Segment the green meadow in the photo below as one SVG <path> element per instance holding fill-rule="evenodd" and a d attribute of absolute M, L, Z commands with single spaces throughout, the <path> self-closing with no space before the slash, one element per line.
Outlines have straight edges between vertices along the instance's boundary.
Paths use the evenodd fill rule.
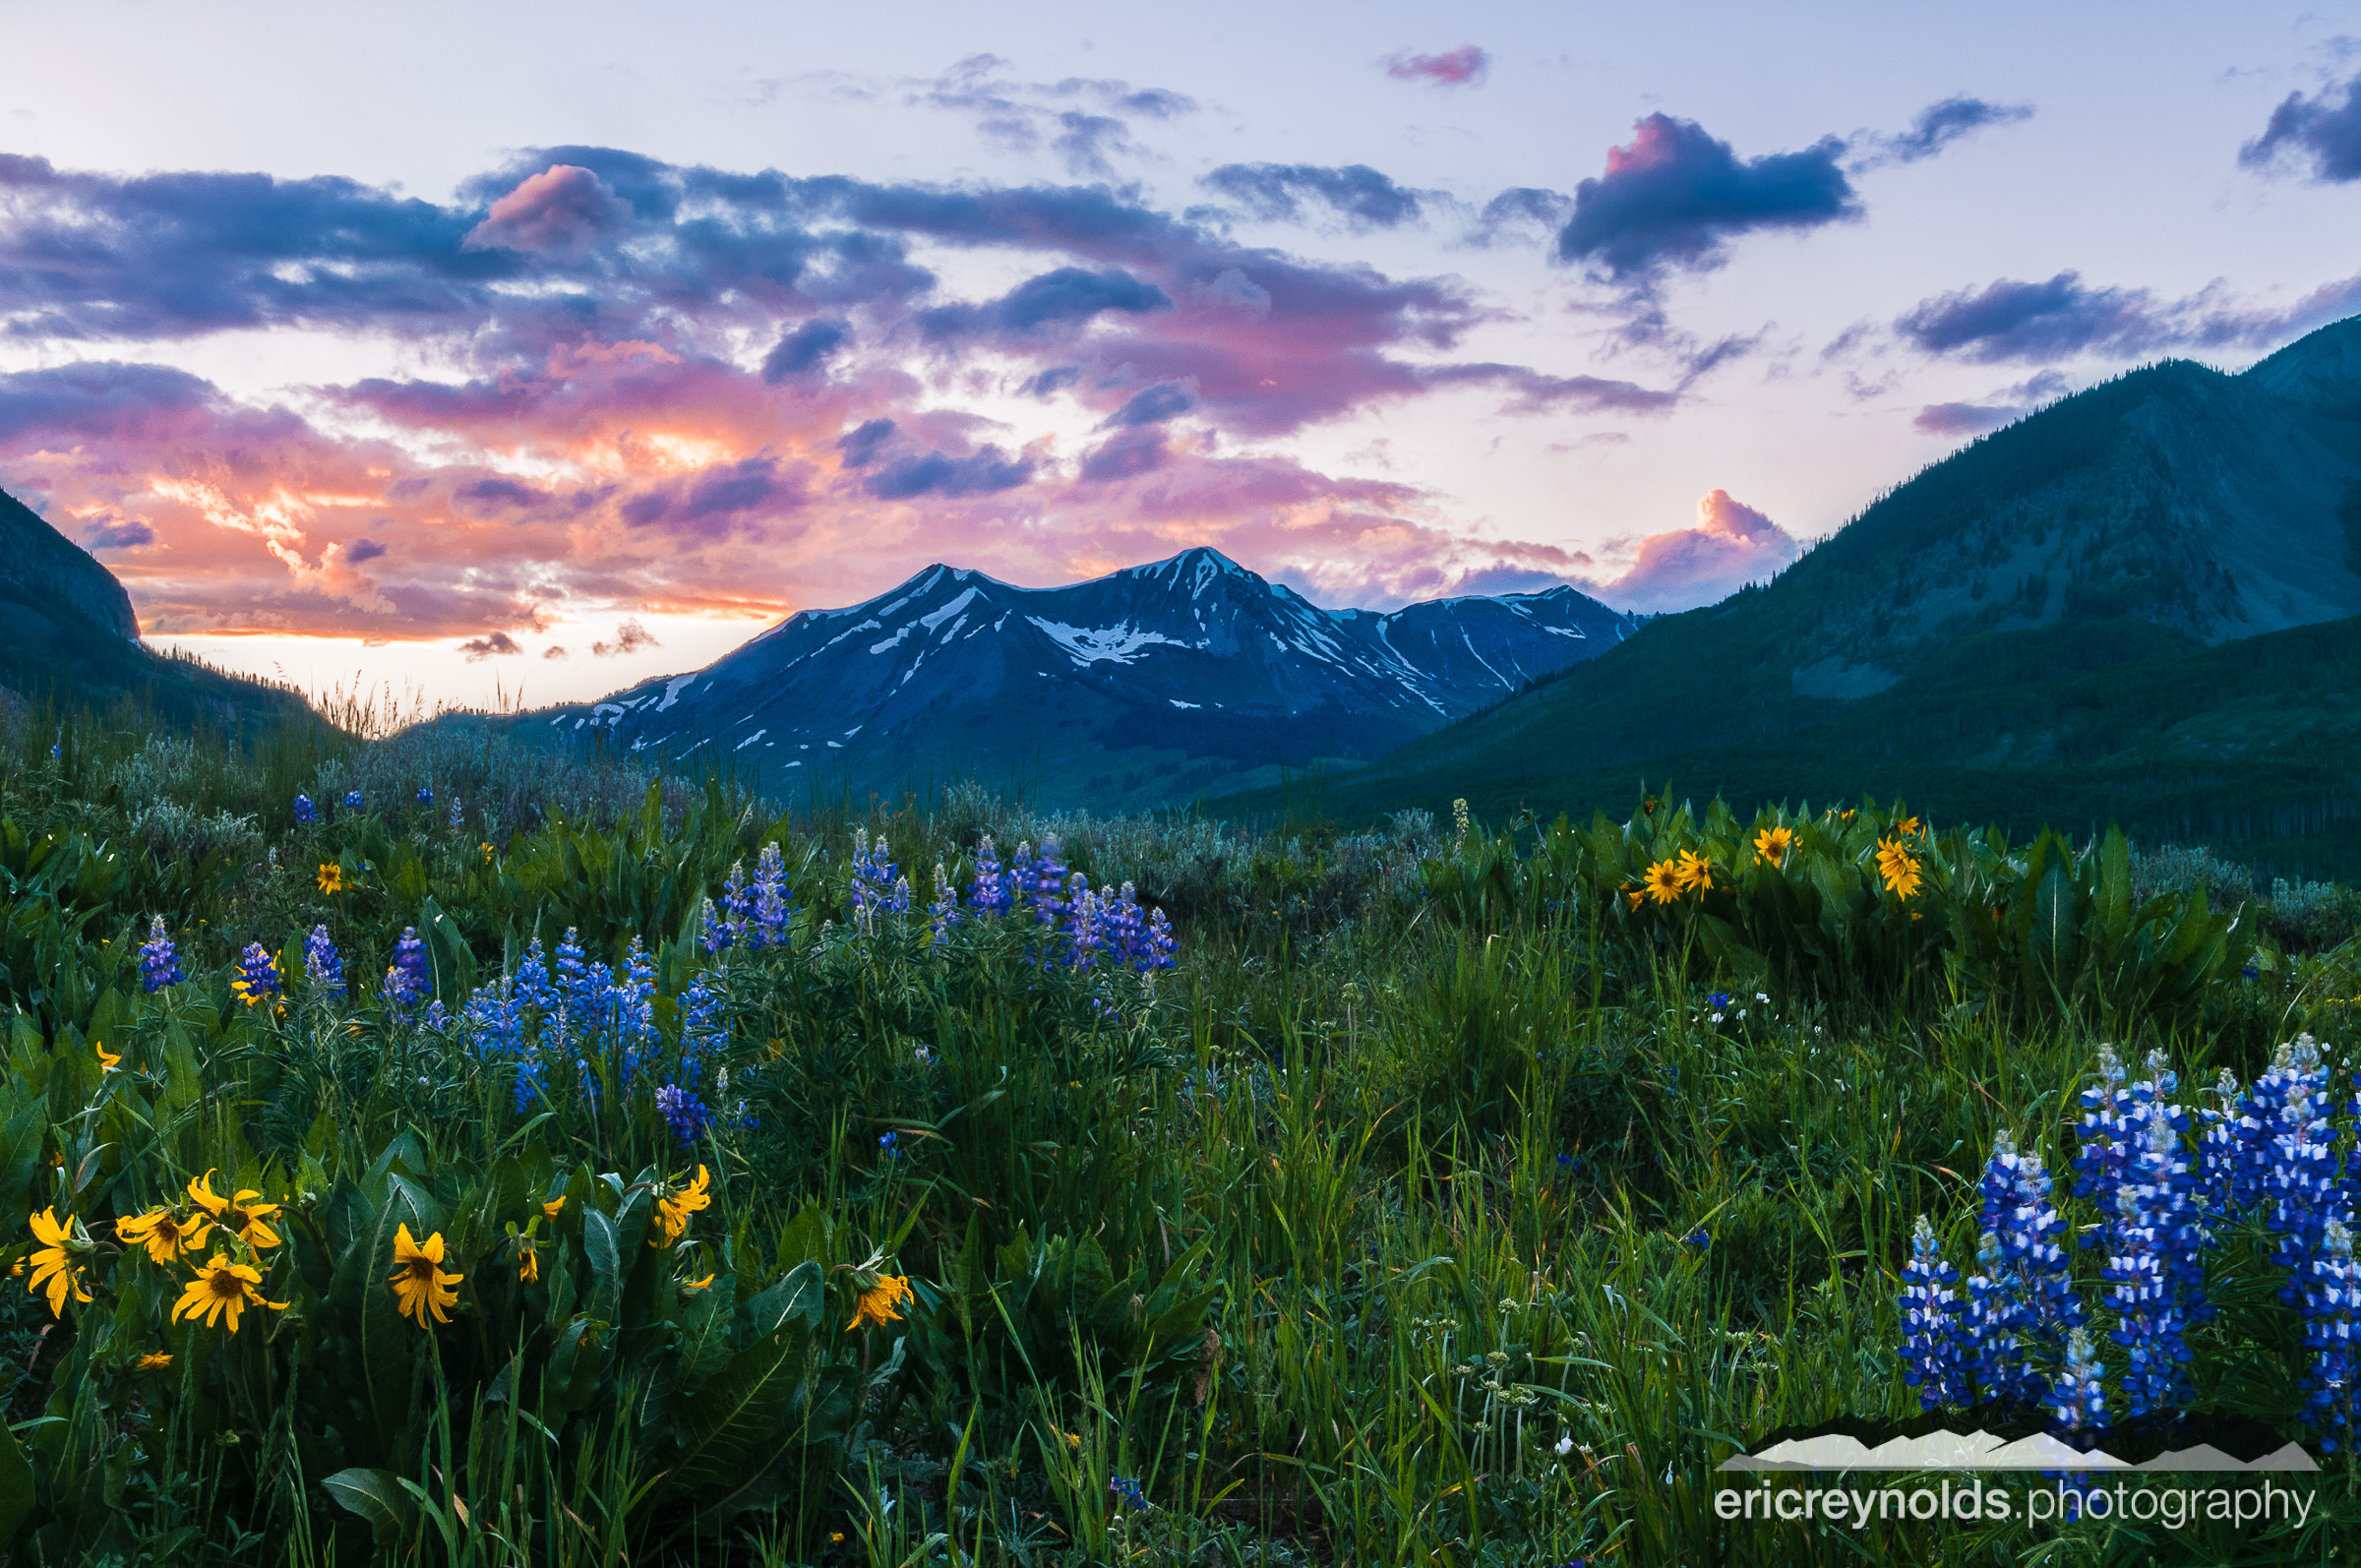
<path fill-rule="evenodd" d="M 897 801 L 766 803 L 723 778 L 655 777 L 613 755 L 557 759 L 444 728 L 378 737 L 301 725 L 238 740 L 154 734 L 136 717 L 17 709 L 0 730 L 0 1251 L 22 1282 L 0 1296 L 10 1437 L 0 1448 L 0 1547 L 9 1563 L 852 1564 L 2279 1563 L 2348 1561 L 2361 1529 L 2353 1460 L 2304 1395 L 2323 1314 L 2292 1304 L 2265 1217 L 2225 1215 L 2204 1262 L 2212 1314 L 2189 1330 L 2187 1419 L 2250 1422 L 2321 1455 L 2301 1520 L 1727 1520 L 1715 1466 L 1786 1428 L 1918 1417 L 1899 1300 L 1920 1215 L 1963 1277 L 1975 1266 L 1980 1179 L 2000 1134 L 2045 1158 L 2069 1231 L 2101 1231 L 2069 1172 L 2100 1051 L 2168 1068 L 2199 1120 L 2222 1070 L 2251 1085 L 2284 1044 L 2311 1035 L 2325 1063 L 2331 1173 L 2351 1141 L 2355 897 L 2328 884 L 2256 886 L 2220 856 L 2101 835 L 2018 837 L 1861 797 L 1730 812 L 1660 784 L 1615 820 L 1058 818 L 976 787 Z M 1174 934 L 1170 968 L 1112 937 L 1077 964 L 1071 879 Z M 977 876 L 1055 843 L 1067 911 L 976 908 Z M 2102 1396 L 2122 1411 L 2128 1350 L 2107 1337 L 2104 1247 L 2067 1252 L 2095 1329 Z M 766 863 L 791 902 L 750 902 Z"/>

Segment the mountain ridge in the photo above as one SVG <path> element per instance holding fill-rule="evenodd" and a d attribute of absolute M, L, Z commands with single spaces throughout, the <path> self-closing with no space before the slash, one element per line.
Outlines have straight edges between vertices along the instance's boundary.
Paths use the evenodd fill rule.
<path fill-rule="evenodd" d="M 1086 806 L 1167 805 L 1336 760 L 1361 761 L 1623 639 L 1638 623 L 1569 588 L 1426 601 L 1390 612 L 1325 609 L 1202 546 L 1164 560 L 1051 588 L 1024 588 L 939 562 L 859 605 L 800 611 L 700 670 L 657 677 L 589 703 L 566 704 L 519 718 L 561 732 L 601 732 L 617 744 L 681 759 L 706 747 L 771 781 L 823 774 L 861 788 L 891 787 L 917 775 L 1030 770 L 1045 799 Z"/>

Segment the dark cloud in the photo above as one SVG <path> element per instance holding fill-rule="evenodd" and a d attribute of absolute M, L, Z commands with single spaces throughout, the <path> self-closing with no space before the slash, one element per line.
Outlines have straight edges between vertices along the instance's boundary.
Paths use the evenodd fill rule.
<path fill-rule="evenodd" d="M 553 645 L 543 651 L 541 657 L 545 660 L 565 660 L 570 658 L 570 653 L 563 645 Z"/>
<path fill-rule="evenodd" d="M 1023 382 L 1018 389 L 1021 393 L 1037 397 L 1046 397 L 1074 385 L 1080 378 L 1080 367 L 1062 366 L 1045 370 Z"/>
<path fill-rule="evenodd" d="M 592 648 L 594 656 L 603 658 L 623 655 L 661 645 L 636 619 L 623 622 L 612 639 L 595 641 Z"/>
<path fill-rule="evenodd" d="M 455 499 L 491 508 L 530 509 L 541 505 L 548 499 L 539 491 L 509 478 L 493 477 L 474 481 L 457 487 L 453 493 Z"/>
<path fill-rule="evenodd" d="M 382 543 L 366 537 L 355 538 L 343 553 L 343 559 L 347 564 L 356 565 L 385 556 L 388 552 L 388 547 Z"/>
<path fill-rule="evenodd" d="M 1726 239 L 1758 228 L 1801 229 L 1858 217 L 1861 209 L 1840 163 L 1846 144 L 1833 136 L 1803 151 L 1739 160 L 1728 144 L 1715 139 L 1696 123 L 1657 113 L 1636 122 L 1632 144 L 1609 150 L 1606 173 L 1581 182 L 1575 192 L 1573 213 L 1557 237 L 1556 254 L 1561 261 L 1586 263 L 1615 281 L 1643 280 L 1671 268 L 1704 269 L 1720 264 Z"/>
<path fill-rule="evenodd" d="M 1935 102 L 1920 112 L 1906 131 L 1893 135 L 1864 135 L 1855 140 L 1856 158 L 1851 167 L 1862 169 L 1887 164 L 1907 164 L 1934 156 L 1955 142 L 1984 127 L 2014 123 L 2029 118 L 2034 110 L 2027 104 L 2001 104 L 1966 95 L 1957 95 Z"/>
<path fill-rule="evenodd" d="M 760 454 L 710 466 L 686 483 L 653 490 L 624 502 L 619 512 L 628 524 L 640 528 L 662 521 L 677 529 L 719 539 L 757 512 L 773 514 L 801 506 L 805 498 L 793 475 L 783 473 L 776 458 Z"/>
<path fill-rule="evenodd" d="M 1169 455 L 1162 433 L 1151 427 L 1125 430 L 1086 454 L 1080 465 L 1080 478 L 1089 483 L 1102 483 L 1136 477 L 1164 467 Z"/>
<path fill-rule="evenodd" d="M 47 433 L 70 434 L 86 440 L 123 439 L 202 415 L 218 400 L 211 384 L 184 371 L 162 366 L 106 361 L 84 361 L 50 368 L 0 374 L 0 439 L 15 441 Z"/>
<path fill-rule="evenodd" d="M 845 468 L 856 469 L 867 466 L 896 431 L 896 423 L 888 418 L 878 418 L 866 422 L 839 439 L 835 444 Z"/>
<path fill-rule="evenodd" d="M 891 501 L 915 499 L 927 495 L 958 497 L 997 493 L 1024 484 L 1033 474 L 1030 460 L 1005 454 L 997 446 L 987 445 L 968 456 L 956 459 L 938 452 L 890 461 L 864 480 L 863 489 L 875 499 Z"/>
<path fill-rule="evenodd" d="M 1569 411 L 1615 411 L 1644 414 L 1666 412 L 1678 402 L 1677 393 L 1647 389 L 1630 382 L 1583 376 L 1553 377 L 1524 367 L 1492 363 L 1477 363 L 1432 368 L 1422 373 L 1423 384 L 1430 388 L 1476 385 L 1501 388 L 1512 394 L 1502 411 L 1518 415 Z"/>
<path fill-rule="evenodd" d="M 1339 214 L 1353 229 L 1391 228 L 1421 220 L 1422 196 L 1363 163 L 1335 167 L 1303 164 L 1236 163 L 1216 167 L 1199 182 L 1237 206 L 1246 216 L 1265 221 L 1302 221 L 1307 201 Z"/>
<path fill-rule="evenodd" d="M 1144 389 L 1127 399 L 1106 422 L 1109 427 L 1128 427 L 1155 424 L 1174 417 L 1194 407 L 1197 399 L 1184 385 L 1167 382 Z"/>
<path fill-rule="evenodd" d="M 2340 84 L 2331 85 L 2312 96 L 2294 92 L 2276 106 L 2262 134 L 2242 148 L 2238 161 L 2252 169 L 2270 169 L 2289 158 L 2309 162 L 2313 180 L 2329 183 L 2343 183 L 2361 179 L 2361 74 Z"/>
<path fill-rule="evenodd" d="M 852 339 L 851 328 L 841 320 L 819 319 L 807 322 L 784 334 L 766 357 L 761 368 L 762 380 L 773 385 L 807 374 L 819 367 Z"/>
<path fill-rule="evenodd" d="M 2041 282 L 1996 281 L 1979 290 L 1963 290 L 1924 301 L 1897 320 L 1894 327 L 1909 344 L 1929 354 L 1952 354 L 1981 362 L 2043 362 L 2088 352 L 2131 354 L 2151 350 L 2174 335 L 2160 323 L 2157 302 L 2148 290 L 2086 286 L 2078 273 L 2069 270 Z"/>
<path fill-rule="evenodd" d="M 1949 402 L 1925 405 L 1912 420 L 1913 427 L 1923 433 L 1951 437 L 1978 435 L 2005 426 L 2046 403 L 2066 394 L 2071 389 L 2066 377 L 2053 370 L 2042 370 L 2027 380 L 1993 393 L 1988 402 Z"/>
<path fill-rule="evenodd" d="M 629 230 L 635 211 L 592 169 L 556 163 L 542 173 L 532 175 L 492 204 L 486 215 L 461 241 L 463 250 L 501 249 L 576 258 Z"/>
<path fill-rule="evenodd" d="M 522 654 L 522 648 L 505 633 L 496 631 L 461 643 L 460 649 L 471 664 L 491 657 Z"/>
<path fill-rule="evenodd" d="M 1479 85 L 1488 73 L 1490 57 L 1485 50 L 1472 43 L 1448 52 L 1430 55 L 1399 50 L 1379 62 L 1388 75 L 1398 80 L 1425 82 L 1433 85 L 1451 87 Z"/>
<path fill-rule="evenodd" d="M 1574 200 L 1555 191 L 1541 188 L 1521 187 L 1505 190 L 1486 203 L 1468 240 L 1482 247 L 1506 242 L 1520 242 L 1554 233 L 1565 225 L 1573 213 Z"/>
<path fill-rule="evenodd" d="M 154 531 L 146 523 L 133 519 L 100 521 L 86 527 L 84 537 L 91 550 L 137 547 L 154 543 Z"/>
<path fill-rule="evenodd" d="M 1104 312 L 1135 314 L 1171 308 L 1173 301 L 1161 288 L 1118 268 L 1100 273 L 1069 266 L 1028 279 L 998 300 L 978 305 L 946 306 L 921 312 L 916 319 L 926 336 L 940 341 L 1031 332 L 1046 327 L 1079 325 Z"/>

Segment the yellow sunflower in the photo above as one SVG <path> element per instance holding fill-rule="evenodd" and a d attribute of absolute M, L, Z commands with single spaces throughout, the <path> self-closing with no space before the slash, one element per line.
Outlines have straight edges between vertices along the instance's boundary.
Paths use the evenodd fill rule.
<path fill-rule="evenodd" d="M 62 1223 L 55 1218 L 53 1206 L 30 1217 L 29 1224 L 43 1246 L 31 1254 L 32 1273 L 28 1282 L 28 1294 L 46 1294 L 54 1316 L 62 1317 L 62 1307 L 69 1293 L 80 1302 L 93 1299 L 81 1281 L 86 1266 L 77 1259 L 89 1256 L 90 1242 L 70 1213 Z"/>
<path fill-rule="evenodd" d="M 1711 888 L 1711 864 L 1708 858 L 1690 851 L 1682 851 L 1679 857 L 1676 872 L 1682 891 L 1695 890 L 1701 894 Z"/>
<path fill-rule="evenodd" d="M 126 1245 L 144 1247 L 152 1261 L 160 1265 L 173 1263 L 179 1251 L 198 1251 L 212 1228 L 212 1222 L 202 1214 L 183 1218 L 160 1206 L 143 1216 L 117 1220 L 115 1227 L 118 1236 Z"/>
<path fill-rule="evenodd" d="M 543 1202 L 541 1207 L 545 1216 L 554 1226 L 567 1200 L 564 1194 L 554 1199 Z"/>
<path fill-rule="evenodd" d="M 1910 814 L 1895 825 L 1894 831 L 1899 836 L 1908 836 L 1917 834 L 1920 830 L 1920 819 L 1914 814 Z"/>
<path fill-rule="evenodd" d="M 887 1322 L 901 1320 L 900 1304 L 915 1297 L 906 1278 L 880 1274 L 873 1286 L 860 1290 L 854 1317 L 845 1327 L 849 1333 L 867 1323 L 881 1326 Z"/>
<path fill-rule="evenodd" d="M 520 1283 L 536 1283 L 540 1275 L 536 1245 L 530 1238 L 520 1237 L 516 1239 L 517 1265 L 517 1277 Z"/>
<path fill-rule="evenodd" d="M 717 1272 L 710 1272 L 700 1280 L 681 1281 L 681 1289 L 685 1291 L 700 1292 L 709 1288 L 717 1276 Z"/>
<path fill-rule="evenodd" d="M 394 1253 L 397 1270 L 388 1278 L 402 1314 L 413 1317 L 421 1328 L 428 1328 L 430 1311 L 436 1322 L 449 1322 L 447 1308 L 455 1304 L 456 1293 L 451 1288 L 463 1279 L 462 1275 L 444 1272 L 445 1241 L 438 1231 L 422 1244 L 413 1239 L 404 1223 L 398 1227 Z"/>
<path fill-rule="evenodd" d="M 188 1284 L 170 1315 L 173 1321 L 187 1320 L 194 1323 L 201 1315 L 210 1328 L 226 1315 L 228 1332 L 237 1333 L 242 1312 L 250 1306 L 281 1310 L 289 1303 L 268 1301 L 259 1289 L 263 1275 L 249 1264 L 232 1263 L 217 1251 Z"/>
<path fill-rule="evenodd" d="M 120 1054 L 110 1054 L 105 1051 L 102 1043 L 94 1042 L 93 1047 L 96 1058 L 103 1074 L 117 1071 L 121 1057 Z"/>
<path fill-rule="evenodd" d="M 1757 835 L 1754 844 L 1759 859 L 1776 867 L 1783 866 L 1786 856 L 1793 849 L 1795 840 L 1791 829 L 1783 825 L 1767 828 Z"/>
<path fill-rule="evenodd" d="M 1920 862 L 1898 840 L 1888 839 L 1880 842 L 1877 859 L 1880 874 L 1886 887 L 1898 897 L 1907 900 L 1917 891 L 1921 881 Z"/>
<path fill-rule="evenodd" d="M 650 1237 L 650 1245 L 668 1245 L 678 1241 L 688 1225 L 690 1216 L 710 1206 L 711 1198 L 708 1190 L 710 1179 L 706 1169 L 701 1163 L 693 1181 L 679 1193 L 659 1200 L 658 1208 L 662 1229 L 661 1238 Z"/>
<path fill-rule="evenodd" d="M 135 1364 L 135 1370 L 145 1372 L 163 1370 L 169 1367 L 173 1359 L 173 1354 L 160 1352 L 147 1354 L 140 1357 Z"/>
<path fill-rule="evenodd" d="M 1659 904 L 1674 903 L 1684 889 L 1684 881 L 1677 861 L 1667 859 L 1652 864 L 1643 876 L 1643 887 L 1647 896 Z"/>
<path fill-rule="evenodd" d="M 336 894 L 345 889 L 340 864 L 333 863 L 323 863 L 318 866 L 317 882 L 319 891 L 324 894 Z"/>
<path fill-rule="evenodd" d="M 242 1189 L 229 1201 L 229 1220 L 225 1222 L 225 1228 L 234 1230 L 249 1246 L 258 1248 L 276 1247 L 282 1238 L 267 1222 L 279 1214 L 282 1205 L 259 1201 L 263 1194 L 253 1189 Z"/>

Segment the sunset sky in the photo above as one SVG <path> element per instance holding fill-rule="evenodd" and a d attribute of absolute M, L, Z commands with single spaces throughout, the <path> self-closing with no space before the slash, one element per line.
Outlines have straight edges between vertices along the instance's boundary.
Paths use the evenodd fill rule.
<path fill-rule="evenodd" d="M 1332 607 L 1572 582 L 1623 608 L 1682 609 L 1771 574 L 1896 481 L 2014 415 L 2137 364 L 2179 353 L 2235 369 L 2361 302 L 2361 5 L 1347 5 L 328 6 L 7 3 L 0 111 L 0 480 L 125 580 L 150 639 L 314 689 L 405 684 L 437 702 L 575 699 L 708 661 L 788 611 L 866 598 L 938 559 L 1038 586 L 1210 545 Z"/>

